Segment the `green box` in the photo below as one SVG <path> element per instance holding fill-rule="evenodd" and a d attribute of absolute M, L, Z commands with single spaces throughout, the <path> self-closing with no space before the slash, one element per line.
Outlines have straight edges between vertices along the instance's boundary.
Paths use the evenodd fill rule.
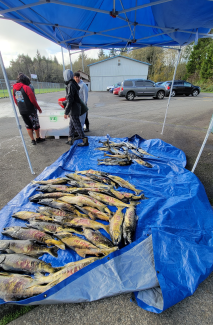
<path fill-rule="evenodd" d="M 58 119 L 57 116 L 50 116 L 50 121 L 53 122 L 57 122 Z"/>

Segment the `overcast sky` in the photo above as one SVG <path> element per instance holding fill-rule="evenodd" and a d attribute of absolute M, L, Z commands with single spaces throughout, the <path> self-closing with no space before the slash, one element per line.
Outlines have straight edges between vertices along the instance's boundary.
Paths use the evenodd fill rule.
<path fill-rule="evenodd" d="M 9 67 L 10 61 L 17 58 L 18 54 L 28 54 L 32 59 L 36 54 L 37 49 L 40 51 L 41 55 L 50 56 L 48 57 L 56 55 L 59 62 L 62 63 L 61 47 L 56 44 L 18 24 L 11 21 L 0 20 L 0 50 L 2 54 L 5 66 L 5 67 Z M 90 50 L 86 52 L 87 56 L 93 58 L 97 58 L 98 50 Z M 69 64 L 68 50 L 64 49 L 65 64 Z M 72 60 L 75 61 L 79 54 L 75 54 L 77 55 L 72 55 Z"/>

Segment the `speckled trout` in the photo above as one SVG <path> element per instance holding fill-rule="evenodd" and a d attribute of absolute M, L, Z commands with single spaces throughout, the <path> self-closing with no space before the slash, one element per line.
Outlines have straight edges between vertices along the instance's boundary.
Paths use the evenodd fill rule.
<path fill-rule="evenodd" d="M 131 206 L 127 209 L 124 217 L 123 228 L 123 236 L 125 243 L 125 245 L 132 243 L 132 239 L 136 228 L 136 221 L 137 219 L 135 213 L 135 208 Z"/>
<path fill-rule="evenodd" d="M 110 234 L 112 241 L 114 245 L 119 245 L 119 242 L 120 244 L 122 238 L 122 234 L 123 228 L 122 228 L 124 216 L 122 212 L 122 208 L 118 208 L 118 209 L 112 218 L 111 217 L 110 224 Z"/>

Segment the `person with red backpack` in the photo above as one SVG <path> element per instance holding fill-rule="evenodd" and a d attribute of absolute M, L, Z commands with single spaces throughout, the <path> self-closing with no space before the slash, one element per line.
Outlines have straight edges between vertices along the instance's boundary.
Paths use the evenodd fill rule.
<path fill-rule="evenodd" d="M 20 73 L 18 76 L 17 83 L 13 85 L 13 97 L 15 102 L 19 109 L 20 115 L 21 115 L 26 127 L 28 134 L 32 140 L 32 144 L 35 145 L 38 143 L 45 141 L 45 139 L 41 138 L 40 135 L 40 126 L 38 117 L 37 113 L 37 109 L 41 114 L 43 112 L 42 111 L 37 102 L 34 94 L 32 90 L 29 86 L 29 78 L 23 74 Z M 35 131 L 36 137 L 36 141 L 34 138 L 33 133 L 33 129 Z"/>

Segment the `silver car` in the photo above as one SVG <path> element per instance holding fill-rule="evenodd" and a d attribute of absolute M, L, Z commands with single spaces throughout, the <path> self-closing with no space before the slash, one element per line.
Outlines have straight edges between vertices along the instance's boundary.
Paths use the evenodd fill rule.
<path fill-rule="evenodd" d="M 154 98 L 161 99 L 163 99 L 165 95 L 165 88 L 161 86 L 156 85 L 153 81 L 149 80 L 141 79 L 125 79 L 121 84 L 119 95 L 121 97 L 126 97 L 127 100 L 134 100 L 135 97 L 150 96 Z"/>

